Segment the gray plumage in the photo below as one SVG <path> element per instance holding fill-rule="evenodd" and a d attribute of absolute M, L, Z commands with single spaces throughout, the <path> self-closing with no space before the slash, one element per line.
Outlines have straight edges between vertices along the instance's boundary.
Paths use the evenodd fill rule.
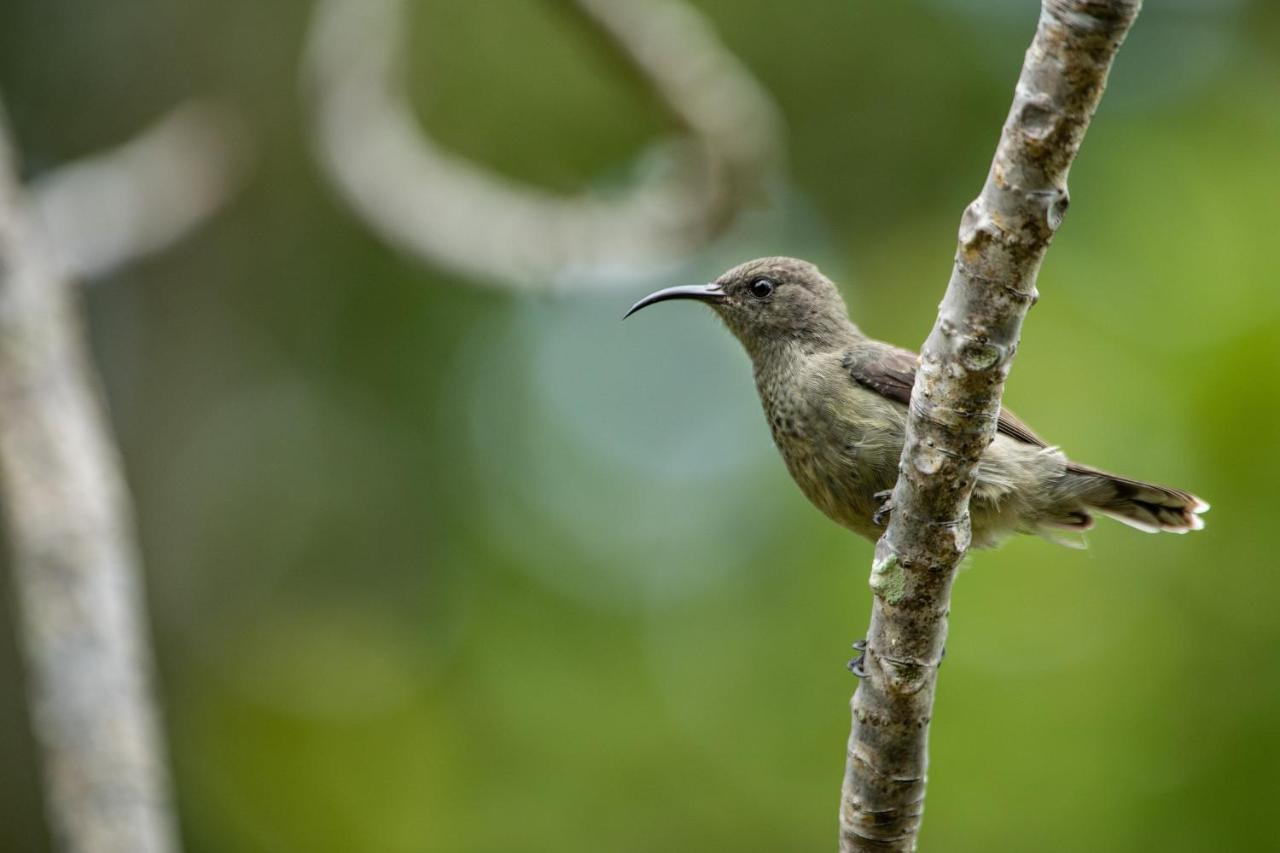
<path fill-rule="evenodd" d="M 867 337 L 850 321 L 837 288 L 814 265 L 796 259 L 776 257 L 755 260 L 729 270 L 711 285 L 664 289 L 638 302 L 632 312 L 658 301 L 680 298 L 707 301 L 741 342 L 752 360 L 757 389 L 775 442 L 793 478 L 810 501 L 836 522 L 874 541 L 882 532 L 882 502 L 896 481 L 917 357 L 914 353 Z M 1091 528 L 1095 511 L 1142 530 L 1181 532 L 1204 527 L 1200 514 L 1209 506 L 1188 492 L 1126 478 L 1069 461 L 1059 449 L 1049 445 L 1008 410 L 1002 409 L 995 438 L 980 460 L 970 506 L 973 547 L 992 547 L 1014 532 L 1033 533 L 1061 540 L 1062 531 L 1082 531 Z"/>

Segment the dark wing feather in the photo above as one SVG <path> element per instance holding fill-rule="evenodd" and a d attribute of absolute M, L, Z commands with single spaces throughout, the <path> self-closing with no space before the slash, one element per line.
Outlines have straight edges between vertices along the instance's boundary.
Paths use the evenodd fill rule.
<path fill-rule="evenodd" d="M 889 346 L 885 346 L 869 358 L 859 358 L 852 352 L 845 355 L 843 363 L 855 381 L 889 399 L 908 405 L 916 374 L 918 355 L 908 350 Z M 997 427 L 998 431 L 1019 441 L 1039 447 L 1048 447 L 1047 443 L 1007 408 L 1001 407 Z"/>

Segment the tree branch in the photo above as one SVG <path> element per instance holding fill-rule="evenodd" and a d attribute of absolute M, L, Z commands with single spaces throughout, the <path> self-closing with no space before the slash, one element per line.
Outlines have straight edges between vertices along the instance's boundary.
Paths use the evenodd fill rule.
<path fill-rule="evenodd" d="M 199 227 L 225 204 L 238 188 L 246 170 L 245 135 L 236 116 L 225 109 L 207 102 L 191 102 L 178 107 L 125 144 L 43 174 L 32 181 L 27 190 L 42 228 L 49 234 L 47 243 L 69 278 L 98 278 L 137 258 L 161 251 Z"/>
<path fill-rule="evenodd" d="M 169 853 L 178 849 L 159 725 L 150 697 L 152 662 L 146 635 L 139 567 L 125 487 L 82 340 L 73 292 L 33 215 L 17 176 L 16 156 L 0 109 L 0 479 L 29 676 L 33 726 L 43 758 L 47 806 L 59 849 L 73 853 Z"/>
<path fill-rule="evenodd" d="M 936 322 L 922 349 L 889 527 L 877 545 L 870 583 L 875 595 L 865 655 L 866 674 L 852 700 L 852 725 L 840 811 L 841 851 L 914 851 L 925 797 L 928 734 L 937 676 L 946 637 L 952 582 L 970 541 L 969 503 L 978 458 L 993 439 L 1004 383 L 1026 313 L 1036 299 L 1035 279 L 1042 259 L 1068 207 L 1067 175 L 1104 88 L 1111 64 L 1140 7 L 1140 0 L 1044 0 L 1038 30 L 1027 55 L 986 184 L 962 218 L 953 273 Z"/>
<path fill-rule="evenodd" d="M 671 265 L 715 236 L 778 169 L 781 121 L 770 99 L 695 10 L 680 0 L 573 0 L 575 9 L 648 84 L 687 133 L 669 167 L 617 193 L 561 196 L 513 181 L 442 150 L 418 125 L 408 100 L 403 75 L 404 0 L 324 0 L 316 6 L 304 73 L 314 107 L 314 143 L 322 169 L 352 208 L 380 238 L 426 262 L 513 289 L 618 280 Z"/>

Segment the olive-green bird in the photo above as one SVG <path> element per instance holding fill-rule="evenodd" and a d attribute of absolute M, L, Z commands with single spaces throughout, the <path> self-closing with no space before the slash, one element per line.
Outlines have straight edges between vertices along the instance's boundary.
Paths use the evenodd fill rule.
<path fill-rule="evenodd" d="M 797 259 L 774 257 L 751 261 L 729 270 L 711 284 L 667 288 L 636 302 L 627 316 L 649 305 L 677 298 L 706 302 L 738 338 L 752 360 L 757 389 L 776 444 L 792 477 L 810 501 L 834 521 L 874 541 L 880 536 L 886 500 L 896 481 L 917 354 L 865 336 L 849 319 L 838 288 L 813 265 Z M 1033 533 L 1061 540 L 1060 532 L 1089 530 L 1095 511 L 1143 531 L 1181 533 L 1202 528 L 1208 504 L 1188 492 L 1128 478 L 1069 461 L 1061 450 L 1048 444 L 1006 408 L 1001 410 L 994 442 L 982 453 L 970 505 L 973 547 L 992 547 L 1014 532 Z"/>

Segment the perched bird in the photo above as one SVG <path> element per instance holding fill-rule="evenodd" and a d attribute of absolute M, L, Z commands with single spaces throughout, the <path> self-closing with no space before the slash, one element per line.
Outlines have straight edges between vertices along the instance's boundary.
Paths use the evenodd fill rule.
<path fill-rule="evenodd" d="M 793 479 L 810 501 L 835 522 L 875 541 L 882 531 L 886 501 L 896 481 L 917 357 L 914 353 L 867 337 L 849 320 L 838 288 L 813 265 L 797 259 L 774 257 L 751 261 L 729 270 L 711 284 L 666 288 L 639 300 L 626 316 L 657 302 L 687 298 L 707 303 L 738 338 L 751 358 L 757 389 L 776 444 Z M 973 547 L 992 547 L 1014 532 L 1033 533 L 1062 541 L 1060 532 L 1089 530 L 1095 511 L 1146 532 L 1183 532 L 1202 528 L 1207 504 L 1189 492 L 1127 478 L 1069 461 L 1060 449 L 1049 445 L 1007 409 L 1001 409 L 995 439 L 980 458 L 970 505 Z"/>

